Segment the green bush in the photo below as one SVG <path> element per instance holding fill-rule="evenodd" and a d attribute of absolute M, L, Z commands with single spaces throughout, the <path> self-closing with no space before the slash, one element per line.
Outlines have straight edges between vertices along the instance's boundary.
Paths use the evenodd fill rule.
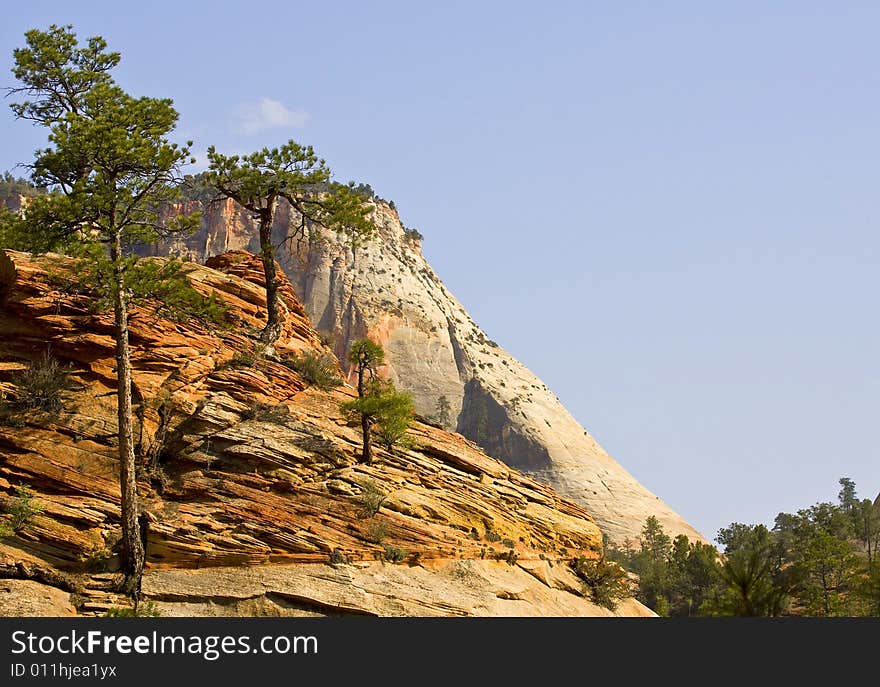
<path fill-rule="evenodd" d="M 285 404 L 281 403 L 275 405 L 271 405 L 260 402 L 253 402 L 240 414 L 244 420 L 252 420 L 277 424 L 284 424 L 289 418 L 289 409 Z"/>
<path fill-rule="evenodd" d="M 339 548 L 334 548 L 329 557 L 329 564 L 334 565 L 348 563 L 350 562 L 350 559 L 344 555 L 343 551 Z"/>
<path fill-rule="evenodd" d="M 611 610 L 615 609 L 619 601 L 632 595 L 628 579 L 625 570 L 617 563 L 608 560 L 603 557 L 593 559 L 582 557 L 578 557 L 571 562 L 572 569 L 582 582 L 584 596 L 588 598 L 595 603 Z"/>
<path fill-rule="evenodd" d="M 15 497 L 8 499 L 4 506 L 4 511 L 12 516 L 10 524 L 13 531 L 21 529 L 29 520 L 33 516 L 43 511 L 43 507 L 33 502 L 34 494 L 32 490 L 26 485 L 18 485 L 15 490 Z"/>
<path fill-rule="evenodd" d="M 360 516 L 364 518 L 374 517 L 379 511 L 387 496 L 381 489 L 376 482 L 370 480 L 366 480 L 360 484 L 362 491 L 358 498 L 358 502 L 360 506 Z"/>
<path fill-rule="evenodd" d="M 218 366 L 218 370 L 247 368 L 254 367 L 264 356 L 265 350 L 263 346 L 258 346 L 252 349 L 243 351 L 236 351 L 230 359 Z"/>
<path fill-rule="evenodd" d="M 387 528 L 384 522 L 378 521 L 373 521 L 367 526 L 365 533 L 365 537 L 370 543 L 381 544 L 387 534 Z"/>
<path fill-rule="evenodd" d="M 409 555 L 408 552 L 396 546 L 390 545 L 386 545 L 384 548 L 384 560 L 393 563 L 397 563 L 402 561 Z"/>
<path fill-rule="evenodd" d="M 414 243 L 420 242 L 425 238 L 417 229 L 404 227 L 404 232 L 405 238 Z"/>
<path fill-rule="evenodd" d="M 311 351 L 307 351 L 281 360 L 283 364 L 296 372 L 309 384 L 325 391 L 331 390 L 337 387 L 343 382 L 338 372 L 338 365 L 336 359 L 328 355 L 319 355 Z"/>
<path fill-rule="evenodd" d="M 518 554 L 512 549 L 510 549 L 505 552 L 500 552 L 495 555 L 496 559 L 505 561 L 510 565 L 515 565 L 518 560 Z"/>
<path fill-rule="evenodd" d="M 4 398 L 0 404 L 0 415 L 5 420 L 13 419 L 15 415 L 30 411 L 42 411 L 55 415 L 62 410 L 62 399 L 61 392 L 69 386 L 69 378 L 67 369 L 60 365 L 58 361 L 46 352 L 40 358 L 31 362 L 24 371 L 14 374 L 11 379 L 14 390 L 14 399 Z"/>

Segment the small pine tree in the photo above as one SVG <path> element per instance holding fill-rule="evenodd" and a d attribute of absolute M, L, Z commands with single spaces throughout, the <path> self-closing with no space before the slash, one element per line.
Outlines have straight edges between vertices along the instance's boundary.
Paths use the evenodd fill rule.
<path fill-rule="evenodd" d="M 362 461 L 368 464 L 372 462 L 372 433 L 375 426 L 381 442 L 390 450 L 404 438 L 406 431 L 411 423 L 414 412 L 413 401 L 410 395 L 396 391 L 392 383 L 380 380 L 377 375 L 377 368 L 384 360 L 384 351 L 381 346 L 368 339 L 359 339 L 352 343 L 349 360 L 356 367 L 358 398 L 340 405 L 341 412 L 359 417 L 361 425 L 363 442 Z"/>
<path fill-rule="evenodd" d="M 393 384 L 386 382 L 378 391 L 375 403 L 376 408 L 375 419 L 376 417 L 375 431 L 381 443 L 390 451 L 396 446 L 408 447 L 409 443 L 406 434 L 412 422 L 414 411 L 413 399 L 410 394 L 396 391 Z"/>

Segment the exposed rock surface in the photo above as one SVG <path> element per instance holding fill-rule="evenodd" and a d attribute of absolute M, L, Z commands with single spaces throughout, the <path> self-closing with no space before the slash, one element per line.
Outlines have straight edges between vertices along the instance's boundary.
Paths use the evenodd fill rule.
<path fill-rule="evenodd" d="M 192 319 L 179 323 L 166 318 L 157 302 L 134 308 L 130 322 L 139 455 L 158 457 L 157 467 L 144 466 L 140 476 L 141 503 L 149 518 L 144 593 L 167 615 L 346 613 L 405 615 L 525 615 L 608 614 L 584 599 L 567 563 L 574 555 L 595 556 L 601 548 L 601 532 L 587 511 L 543 484 L 486 455 L 472 442 L 422 421 L 411 428 L 412 449 L 389 452 L 378 446 L 374 465 L 358 465 L 359 428 L 340 414 L 339 402 L 354 396 L 350 386 L 325 393 L 311 388 L 283 362 L 289 353 L 323 346 L 288 284 L 281 289 L 283 329 L 274 360 L 253 355 L 265 307 L 257 260 L 242 253 L 221 256 L 212 263 L 229 273 L 189 263 L 185 268 L 192 283 L 204 293 L 218 293 L 228 305 L 232 328 L 221 330 Z M 22 527 L 0 544 L 0 577 L 28 573 L 8 587 L 20 604 L 3 606 L 9 613 L 32 607 L 34 615 L 70 612 L 52 588 L 73 588 L 78 612 L 96 614 L 121 601 L 111 588 L 118 568 L 119 500 L 112 315 L 94 311 L 92 300 L 67 285 L 71 260 L 55 255 L 38 259 L 6 250 L 0 258 L 0 393 L 16 398 L 14 375 L 47 351 L 69 368 L 60 411 L 7 414 L 0 426 L 0 496 L 7 511 L 17 485 L 31 485 L 34 509 Z M 373 516 L 366 512 L 365 495 L 375 488 L 386 497 Z M 632 600 L 618 607 L 617 615 L 643 615 L 649 612 Z"/>
<path fill-rule="evenodd" d="M 274 228 L 279 260 L 317 330 L 333 337 L 338 358 L 345 361 L 351 340 L 367 335 L 382 343 L 387 352 L 386 374 L 401 387 L 413 393 L 420 413 L 434 414 L 438 398 L 445 395 L 451 406 L 452 427 L 507 464 L 529 472 L 588 509 L 613 541 L 636 540 L 647 516 L 655 515 L 669 534 L 704 540 L 695 529 L 617 463 L 568 412 L 549 388 L 525 367 L 486 336 L 422 257 L 419 243 L 407 236 L 394 209 L 377 200 L 374 218 L 379 229 L 377 239 L 352 251 L 330 235 L 324 241 L 284 242 L 284 238 L 292 224 L 288 205 L 281 204 Z M 214 254 L 235 249 L 258 251 L 257 232 L 252 218 L 230 201 L 205 207 L 200 231 L 184 241 L 159 247 L 203 261 Z"/>
<path fill-rule="evenodd" d="M 70 594 L 60 589 L 31 580 L 5 579 L 0 579 L 0 616 L 7 617 L 48 617 L 71 616 L 76 615 L 76 611 L 70 601 Z"/>

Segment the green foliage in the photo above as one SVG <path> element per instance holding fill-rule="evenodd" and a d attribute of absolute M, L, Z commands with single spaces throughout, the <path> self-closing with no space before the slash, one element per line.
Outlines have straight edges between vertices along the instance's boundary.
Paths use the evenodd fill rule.
<path fill-rule="evenodd" d="M 25 370 L 14 374 L 11 379 L 14 395 L 12 399 L 6 398 L 0 399 L 0 422 L 15 425 L 20 423 L 23 414 L 35 411 L 41 411 L 54 415 L 62 410 L 62 391 L 70 386 L 68 370 L 61 366 L 58 361 L 47 352 L 37 359 L 29 363 Z"/>
<path fill-rule="evenodd" d="M 148 300 L 158 304 L 157 314 L 163 315 L 176 322 L 186 322 L 196 319 L 206 324 L 229 328 L 228 305 L 215 293 L 205 296 L 192 287 L 183 269 L 184 263 L 175 258 L 162 261 L 156 260 L 141 260 L 136 262 L 130 273 L 127 283 L 133 298 L 137 300 Z"/>
<path fill-rule="evenodd" d="M 381 390 L 371 393 L 370 399 L 372 403 L 365 401 L 376 421 L 375 430 L 377 437 L 382 444 L 390 451 L 396 446 L 406 448 L 410 446 L 406 433 L 412 423 L 415 411 L 412 395 L 408 393 L 397 392 L 392 383 L 388 382 L 381 385 Z"/>
<path fill-rule="evenodd" d="M 108 72 L 120 61 L 117 53 L 106 53 L 106 43 L 99 37 L 90 38 L 86 46 L 81 47 L 70 27 L 53 26 L 46 32 L 35 30 L 26 33 L 27 47 L 13 51 L 16 65 L 12 71 L 22 86 L 10 90 L 14 94 L 25 94 L 29 99 L 11 105 L 16 116 L 50 127 L 49 147 L 37 151 L 32 170 L 33 184 L 51 189 L 52 193 L 35 197 L 25 210 L 23 227 L 34 251 L 68 248 L 73 245 L 110 244 L 114 264 L 123 258 L 121 247 L 152 241 L 165 232 L 195 228 L 198 218 L 193 216 L 169 219 L 162 214 L 162 204 L 175 198 L 179 166 L 191 158 L 188 147 L 170 143 L 166 137 L 175 127 L 178 116 L 169 99 L 133 98 L 114 83 Z"/>
<path fill-rule="evenodd" d="M 380 545 L 387 535 L 387 527 L 385 523 L 380 520 L 373 520 L 366 527 L 364 535 L 367 541 Z"/>
<path fill-rule="evenodd" d="M 24 178 L 16 177 L 7 171 L 0 178 L 0 199 L 18 196 L 32 197 L 41 193 L 45 193 L 46 189 L 40 189 L 34 186 L 31 182 Z"/>
<path fill-rule="evenodd" d="M 30 243 L 25 232 L 21 227 L 22 219 L 17 213 L 13 212 L 5 207 L 0 207 L 0 249 L 8 249 L 24 251 L 28 250 Z"/>
<path fill-rule="evenodd" d="M 861 611 L 860 615 L 876 617 L 880 617 L 880 562 L 874 560 L 868 567 L 866 573 L 856 587 L 857 598 L 861 603 Z"/>
<path fill-rule="evenodd" d="M 209 203 L 219 196 L 217 190 L 211 183 L 208 175 L 205 171 L 194 175 L 189 174 L 184 176 L 179 186 L 181 200 L 186 201 L 198 201 L 204 203 Z"/>
<path fill-rule="evenodd" d="M 43 511 L 43 506 L 33 502 L 35 495 L 28 485 L 21 484 L 15 488 L 15 496 L 6 500 L 4 507 L 4 511 L 11 516 L 10 525 L 12 531 L 17 531 L 23 527 L 29 521 L 31 517 Z"/>
<path fill-rule="evenodd" d="M 363 432 L 364 461 L 370 463 L 370 433 L 375 425 L 378 438 L 390 451 L 393 447 L 407 441 L 405 436 L 414 416 L 414 407 L 411 395 L 396 391 L 392 382 L 384 382 L 376 376 L 378 367 L 384 360 L 384 351 L 382 347 L 368 339 L 358 339 L 352 343 L 349 359 L 356 367 L 358 398 L 340 405 L 341 412 L 360 418 Z"/>
<path fill-rule="evenodd" d="M 784 549 L 764 525 L 747 525 L 733 522 L 729 527 L 720 529 L 717 539 L 724 547 L 724 558 L 719 572 L 725 586 L 719 595 L 707 605 L 707 611 L 714 615 L 759 616 L 779 616 L 788 610 L 795 581 L 791 569 L 785 566 Z"/>
<path fill-rule="evenodd" d="M 107 263 L 95 272 L 107 279 L 93 286 L 109 290 L 113 297 L 115 338 L 119 350 L 117 396 L 119 425 L 118 438 L 122 500 L 123 555 L 126 589 L 137 590 L 144 562 L 143 546 L 137 530 L 137 491 L 132 436 L 130 358 L 128 346 L 129 288 L 137 259 L 132 254 L 134 247 L 172 233 L 187 232 L 198 226 L 198 215 L 180 216 L 163 211 L 169 202 L 177 200 L 181 166 L 193 160 L 188 147 L 168 141 L 179 119 L 170 99 L 132 97 L 115 83 L 108 72 L 119 62 L 119 54 L 106 52 L 106 43 L 99 37 L 90 38 L 86 46 L 80 46 L 70 26 L 53 26 L 47 31 L 32 30 L 26 33 L 27 47 L 15 50 L 13 73 L 21 85 L 10 92 L 25 95 L 27 99 L 11 105 L 16 116 L 49 127 L 48 147 L 38 150 L 31 168 L 33 184 L 49 189 L 49 193 L 32 198 L 17 221 L 3 220 L 4 240 L 11 237 L 37 252 L 55 250 L 100 255 Z"/>
<path fill-rule="evenodd" d="M 707 599 L 714 598 L 719 582 L 719 570 L 718 553 L 714 547 L 698 542 L 691 542 L 682 534 L 671 540 L 655 517 L 651 516 L 645 521 L 638 548 L 618 548 L 606 542 L 605 553 L 607 560 L 619 563 L 638 576 L 637 598 L 660 615 L 685 616 L 699 615 Z"/>
<path fill-rule="evenodd" d="M 368 217 L 370 210 L 364 196 L 353 183 L 343 184 L 330 181 L 331 173 L 324 160 L 318 158 L 313 148 L 290 140 L 286 144 L 275 148 L 265 148 L 246 156 L 226 156 L 217 152 L 214 146 L 209 147 L 207 154 L 210 166 L 205 182 L 218 189 L 222 196 L 231 198 L 248 210 L 258 211 L 281 198 L 286 199 L 302 219 L 295 237 L 317 239 L 321 228 L 343 233 L 353 246 L 373 235 L 374 228 Z"/>
<path fill-rule="evenodd" d="M 294 370 L 309 384 L 325 391 L 332 390 L 341 384 L 342 380 L 338 372 L 338 366 L 335 358 L 328 355 L 320 355 L 311 351 L 306 351 L 281 360 L 284 365 Z"/>
<path fill-rule="evenodd" d="M 225 329 L 230 327 L 227 304 L 215 293 L 205 296 L 193 288 L 185 273 L 185 263 L 176 258 L 158 259 L 129 256 L 120 260 L 126 292 L 135 303 L 150 303 L 150 311 L 156 315 L 180 323 L 196 320 L 208 325 Z M 103 247 L 95 244 L 69 246 L 68 252 L 79 258 L 74 264 L 71 271 L 63 273 L 50 272 L 50 282 L 64 293 L 87 296 L 89 309 L 96 312 L 103 312 L 112 308 L 114 291 L 113 281 L 114 266 Z"/>
<path fill-rule="evenodd" d="M 506 562 L 512 566 L 517 564 L 518 558 L 518 554 L 513 550 L 511 549 L 504 552 L 499 552 L 495 554 L 495 558 Z"/>
<path fill-rule="evenodd" d="M 13 50 L 15 65 L 12 72 L 22 86 L 10 90 L 11 95 L 22 93 L 32 98 L 11 106 L 16 116 L 48 127 L 68 114 L 82 114 L 84 97 L 95 87 L 112 83 L 109 71 L 120 62 L 120 54 L 106 51 L 106 42 L 99 36 L 91 37 L 85 46 L 80 46 L 71 25 L 59 26 L 52 24 L 48 31 L 30 30 L 25 33 L 26 47 Z"/>
<path fill-rule="evenodd" d="M 267 323 L 260 337 L 269 345 L 278 339 L 280 332 L 277 296 L 278 282 L 275 264 L 275 244 L 271 234 L 277 203 L 284 198 L 299 216 L 299 221 L 291 233 L 283 237 L 285 241 L 323 239 L 322 230 L 334 231 L 345 238 L 348 245 L 355 246 L 372 235 L 374 228 L 369 218 L 371 207 L 363 195 L 356 190 L 353 183 L 346 185 L 330 181 L 330 171 L 323 160 L 318 158 L 311 146 L 303 146 L 292 140 L 280 147 L 263 149 L 247 156 L 224 156 L 211 146 L 207 153 L 210 166 L 205 182 L 216 188 L 220 197 L 230 198 L 254 215 L 259 223 L 260 252 L 266 283 Z"/>
<path fill-rule="evenodd" d="M 404 441 L 406 433 L 412 422 L 414 415 L 414 406 L 411 394 L 396 391 L 392 383 L 374 379 L 368 384 L 365 394 L 351 401 L 345 402 L 340 405 L 342 412 L 368 419 L 377 437 L 389 451 Z"/>
<path fill-rule="evenodd" d="M 107 610 L 104 617 L 109 618 L 153 617 L 160 617 L 161 613 L 152 601 L 138 603 L 135 607 L 114 607 Z"/>
<path fill-rule="evenodd" d="M 598 558 L 578 557 L 571 561 L 571 567 L 583 584 L 583 594 L 594 603 L 614 611 L 620 600 L 631 597 L 632 594 L 626 572 L 618 563 L 608 560 L 603 556 Z"/>
<path fill-rule="evenodd" d="M 379 511 L 387 496 L 375 481 L 367 479 L 360 484 L 361 488 L 361 492 L 358 498 L 359 510 L 359 516 L 363 518 L 370 518 L 376 515 Z"/>
<path fill-rule="evenodd" d="M 723 556 L 710 546 L 678 536 L 671 543 L 657 521 L 649 518 L 643 530 L 639 549 L 605 547 L 609 557 L 620 562 L 639 576 L 638 598 L 662 615 L 780 616 L 785 615 L 831 616 L 880 615 L 880 580 L 874 539 L 876 510 L 870 500 L 858 500 L 853 481 L 843 477 L 837 504 L 823 502 L 791 513 L 779 513 L 771 530 L 763 525 L 733 524 L 720 530 L 716 538 L 723 547 Z"/>
<path fill-rule="evenodd" d="M 397 563 L 402 561 L 410 554 L 402 548 L 392 545 L 386 545 L 384 548 L 383 560 L 393 563 Z"/>
<path fill-rule="evenodd" d="M 425 238 L 417 229 L 413 228 L 408 228 L 404 226 L 403 229 L 405 238 L 409 241 L 413 243 L 419 243 Z"/>
<path fill-rule="evenodd" d="M 258 362 L 264 359 L 265 353 L 265 346 L 258 345 L 253 348 L 241 351 L 236 351 L 230 359 L 218 366 L 217 370 L 232 369 L 251 368 L 258 364 Z"/>
<path fill-rule="evenodd" d="M 850 540 L 854 534 L 853 521 L 846 504 L 840 506 L 829 503 L 819 503 L 809 508 L 800 510 L 794 515 L 782 513 L 777 516 L 774 533 L 783 550 L 784 559 L 797 581 L 797 599 L 806 614 L 826 616 L 850 614 L 851 591 L 855 588 L 862 566 L 860 558 Z"/>
<path fill-rule="evenodd" d="M 368 339 L 363 338 L 353 341 L 350 350 L 349 361 L 355 365 L 360 375 L 367 372 L 374 376 L 378 367 L 384 362 L 384 351 L 381 346 Z"/>
<path fill-rule="evenodd" d="M 330 553 L 328 562 L 332 565 L 344 564 L 350 562 L 349 558 L 345 556 L 344 552 L 339 548 L 334 548 L 332 552 Z"/>

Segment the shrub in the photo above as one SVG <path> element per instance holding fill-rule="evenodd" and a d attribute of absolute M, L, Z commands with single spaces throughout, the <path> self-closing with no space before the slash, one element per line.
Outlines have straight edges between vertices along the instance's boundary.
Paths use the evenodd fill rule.
<path fill-rule="evenodd" d="M 518 555 L 513 549 L 509 549 L 508 551 L 495 554 L 496 559 L 505 561 L 510 565 L 515 565 L 518 560 Z"/>
<path fill-rule="evenodd" d="M 106 572 L 111 569 L 111 564 L 115 555 L 106 547 L 92 552 L 87 556 L 82 557 L 82 561 L 87 571 L 93 573 L 97 573 Z"/>
<path fill-rule="evenodd" d="M 5 505 L 4 510 L 12 516 L 10 525 L 13 531 L 21 529 L 29 520 L 34 515 L 43 511 L 43 507 L 33 502 L 34 494 L 28 485 L 19 485 L 15 490 L 15 497 L 8 499 Z"/>
<path fill-rule="evenodd" d="M 43 411 L 55 415 L 62 410 L 61 392 L 69 386 L 69 378 L 67 369 L 48 353 L 44 353 L 40 358 L 31 362 L 24 371 L 14 374 L 11 380 L 14 390 L 14 400 L 3 399 L 1 412 L 4 417 L 28 411 Z"/>
<path fill-rule="evenodd" d="M 263 358 L 265 350 L 263 346 L 257 346 L 250 350 L 238 351 L 227 361 L 218 366 L 217 370 L 232 369 L 249 368 L 254 366 Z"/>
<path fill-rule="evenodd" d="M 616 563 L 608 560 L 603 557 L 595 559 L 579 557 L 570 562 L 575 574 L 582 580 L 584 596 L 590 598 L 593 602 L 610 610 L 614 610 L 620 600 L 632 596 L 626 573 L 622 567 Z"/>
<path fill-rule="evenodd" d="M 350 562 L 349 558 L 345 556 L 340 548 L 334 548 L 329 557 L 329 563 L 332 565 L 341 564 Z"/>
<path fill-rule="evenodd" d="M 284 365 L 297 372 L 307 383 L 325 391 L 332 390 L 341 384 L 342 380 L 337 371 L 337 360 L 329 355 L 319 355 L 309 350 L 300 354 L 286 358 L 281 361 Z"/>
<path fill-rule="evenodd" d="M 387 528 L 384 522 L 378 521 L 374 521 L 370 523 L 365 532 L 365 538 L 369 541 L 376 544 L 381 544 L 387 534 Z"/>
<path fill-rule="evenodd" d="M 289 409 L 285 404 L 280 403 L 273 406 L 265 403 L 254 401 L 240 414 L 244 420 L 254 420 L 262 422 L 268 422 L 276 424 L 284 424 L 289 417 Z"/>
<path fill-rule="evenodd" d="M 412 242 L 420 242 L 425 238 L 417 229 L 413 228 L 408 228 L 404 227 L 404 234 L 406 239 Z"/>
<path fill-rule="evenodd" d="M 362 490 L 358 498 L 361 517 L 366 518 L 375 516 L 388 496 L 380 489 L 377 483 L 371 480 L 366 480 L 360 485 Z"/>
<path fill-rule="evenodd" d="M 408 556 L 408 552 L 396 546 L 390 545 L 386 545 L 384 548 L 384 560 L 393 563 L 397 563 L 403 561 Z"/>

